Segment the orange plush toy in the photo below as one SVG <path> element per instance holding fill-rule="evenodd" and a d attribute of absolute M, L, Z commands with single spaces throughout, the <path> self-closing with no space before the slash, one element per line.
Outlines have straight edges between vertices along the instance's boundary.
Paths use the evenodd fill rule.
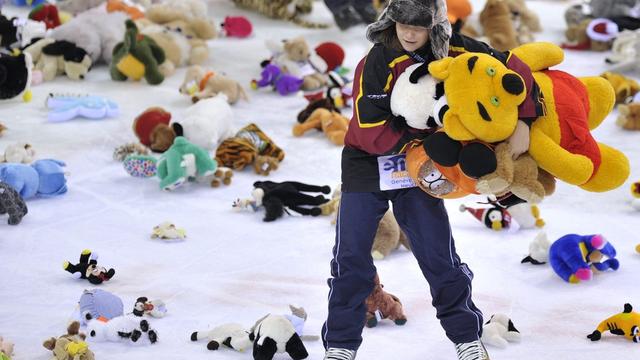
<path fill-rule="evenodd" d="M 463 21 L 469 16 L 471 15 L 472 11 L 472 7 L 471 3 L 467 0 L 446 0 L 447 8 L 447 13 L 450 24 L 454 24 L 460 20 Z"/>
<path fill-rule="evenodd" d="M 322 130 L 332 143 L 340 146 L 344 146 L 344 139 L 348 126 L 349 120 L 337 112 L 331 111 L 324 108 L 318 108 L 311 113 L 307 120 L 302 123 L 294 125 L 293 130 L 293 136 L 301 136 L 308 131 L 312 129 Z"/>
<path fill-rule="evenodd" d="M 121 0 L 107 0 L 107 10 L 109 13 L 119 11 L 127 13 L 132 20 L 137 20 L 145 17 L 144 13 L 141 10 L 134 6 L 130 6 L 126 4 Z"/>

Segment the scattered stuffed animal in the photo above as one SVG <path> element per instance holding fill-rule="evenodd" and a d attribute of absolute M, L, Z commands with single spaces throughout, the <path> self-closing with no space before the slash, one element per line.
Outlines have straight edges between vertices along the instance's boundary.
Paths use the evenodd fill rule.
<path fill-rule="evenodd" d="M 181 228 L 177 228 L 173 223 L 166 221 L 154 227 L 151 237 L 152 239 L 159 238 L 165 240 L 183 240 L 187 237 L 185 230 Z"/>
<path fill-rule="evenodd" d="M 145 14 L 138 7 L 129 5 L 122 0 L 107 0 L 106 8 L 108 13 L 115 12 L 123 12 L 127 14 L 130 19 L 136 20 L 144 18 Z"/>
<path fill-rule="evenodd" d="M 511 13 L 507 1 L 503 0 L 487 0 L 485 6 L 479 16 L 483 29 L 484 35 L 489 38 L 490 43 L 492 47 L 500 51 L 508 51 L 518 46 L 517 35 L 511 17 Z"/>
<path fill-rule="evenodd" d="M 32 162 L 36 155 L 34 150 L 31 144 L 25 143 L 14 143 L 14 144 L 7 146 L 4 151 L 4 155 L 0 158 L 0 162 L 13 163 L 19 163 L 28 164 Z"/>
<path fill-rule="evenodd" d="M 41 4 L 33 8 L 27 17 L 32 20 L 45 23 L 46 29 L 52 29 L 57 27 L 61 25 L 60 15 L 56 6 L 57 5 L 50 4 L 44 3 L 46 4 Z"/>
<path fill-rule="evenodd" d="M 100 319 L 107 320 L 124 315 L 124 309 L 122 300 L 117 296 L 109 292 L 99 289 L 93 289 L 91 290 L 84 290 L 78 302 L 78 308 L 74 314 L 73 319 L 79 321 L 84 326 L 86 326 L 88 321 L 95 319 Z"/>
<path fill-rule="evenodd" d="M 147 7 L 146 17 L 152 21 L 159 23 L 163 23 L 175 19 L 177 15 L 179 15 L 179 19 L 190 20 L 195 18 L 206 19 L 208 18 L 208 12 L 207 3 L 202 0 L 163 0 Z"/>
<path fill-rule="evenodd" d="M 21 222 L 23 218 L 28 212 L 27 206 L 16 190 L 15 190 L 10 186 L 4 183 L 0 182 L 0 215 L 9 214 L 8 225 L 17 225 Z"/>
<path fill-rule="evenodd" d="M 632 183 L 631 188 L 631 193 L 634 199 L 632 199 L 632 203 L 631 204 L 633 208 L 640 211 L 640 181 Z"/>
<path fill-rule="evenodd" d="M 187 71 L 184 80 L 180 88 L 180 93 L 191 96 L 191 98 L 194 103 L 202 99 L 214 97 L 221 93 L 226 95 L 229 104 L 234 104 L 241 99 L 247 101 L 248 97 L 242 86 L 236 81 L 229 78 L 222 74 L 211 71 L 207 71 L 199 65 L 193 65 Z"/>
<path fill-rule="evenodd" d="M 620 32 L 614 41 L 611 48 L 612 54 L 604 59 L 607 64 L 612 64 L 613 66 L 609 67 L 609 71 L 620 73 L 628 71 L 633 71 L 637 69 L 637 59 L 640 54 L 638 51 L 640 46 L 640 30 L 625 30 Z"/>
<path fill-rule="evenodd" d="M 329 186 L 319 186 L 290 181 L 280 183 L 269 181 L 259 181 L 254 183 L 254 189 L 252 192 L 253 199 L 238 199 L 231 205 L 235 208 L 246 209 L 250 207 L 254 212 L 261 207 L 265 207 L 265 214 L 263 221 L 268 222 L 274 221 L 283 216 L 287 209 L 303 215 L 318 216 L 323 212 L 318 206 L 330 201 L 322 195 L 312 196 L 303 192 L 320 192 L 328 195 L 331 191 Z"/>
<path fill-rule="evenodd" d="M 43 346 L 47 349 L 53 352 L 54 359 L 59 360 L 94 360 L 95 358 L 93 352 L 89 349 L 88 345 L 84 340 L 86 339 L 86 335 L 79 332 L 80 324 L 78 321 L 74 321 L 67 327 L 67 334 L 61 336 L 57 338 L 53 337 L 43 342 Z"/>
<path fill-rule="evenodd" d="M 74 277 L 87 280 L 94 285 L 98 285 L 105 281 L 110 280 L 115 274 L 115 270 L 111 268 L 108 270 L 104 267 L 97 266 L 98 255 L 91 252 L 88 248 L 82 251 L 78 264 L 73 265 L 68 261 L 63 262 L 63 269 L 74 275 Z"/>
<path fill-rule="evenodd" d="M 392 210 L 388 210 L 379 222 L 372 248 L 371 255 L 374 260 L 381 260 L 390 255 L 392 251 L 397 250 L 402 244 L 406 249 L 411 250 L 409 241 L 406 235 L 397 222 Z"/>
<path fill-rule="evenodd" d="M 283 72 L 303 80 L 301 89 L 307 91 L 321 88 L 327 84 L 327 80 L 324 74 L 324 69 L 319 69 L 318 63 L 326 65 L 322 59 L 315 53 L 311 53 L 309 46 L 303 36 L 300 36 L 292 39 L 284 40 L 280 43 L 268 40 L 266 44 L 272 53 L 273 58 L 271 62 L 279 67 Z"/>
<path fill-rule="evenodd" d="M 221 24 L 222 30 L 224 35 L 228 37 L 245 38 L 251 36 L 253 30 L 253 26 L 249 19 L 243 16 L 226 16 L 223 23 Z"/>
<path fill-rule="evenodd" d="M 468 0 L 446 0 L 447 10 L 447 15 L 449 22 L 453 25 L 460 21 L 462 22 L 469 17 L 472 13 L 472 3 Z"/>
<path fill-rule="evenodd" d="M 421 64 L 420 63 L 409 66 L 396 80 L 390 100 L 390 107 L 394 115 L 403 117 L 409 127 L 422 130 L 432 128 L 442 127 L 441 119 L 448 107 L 446 103 L 446 98 L 444 95 L 444 87 L 442 83 L 437 81 L 433 77 L 428 75 L 415 79 L 414 78 L 419 71 Z"/>
<path fill-rule="evenodd" d="M 461 204 L 459 208 L 461 212 L 467 211 L 484 224 L 488 228 L 497 231 L 510 228 L 511 222 L 511 216 L 508 210 L 502 207 L 497 205 L 487 208 L 472 208 Z"/>
<path fill-rule="evenodd" d="M 326 216 L 331 216 L 331 224 L 334 225 L 337 223 L 337 217 L 339 210 L 341 198 L 341 184 L 335 187 L 330 201 L 324 204 L 320 205 L 321 215 Z"/>
<path fill-rule="evenodd" d="M 160 66 L 165 60 L 165 54 L 161 47 L 152 39 L 146 35 L 140 34 L 137 27 L 133 21 L 127 19 L 126 24 L 126 31 L 123 42 L 117 44 L 113 51 L 113 58 L 111 64 L 111 78 L 116 81 L 124 81 L 130 79 L 138 81 L 144 77 L 147 82 L 152 85 L 156 85 L 162 83 L 164 79 L 164 75 L 160 72 Z"/>
<path fill-rule="evenodd" d="M 392 320 L 397 325 L 405 325 L 407 320 L 405 313 L 404 315 L 402 304 L 398 298 L 384 290 L 377 273 L 374 280 L 374 285 L 373 290 L 365 302 L 367 308 L 366 319 L 366 326 L 370 328 L 377 326 L 379 320 L 386 319 Z"/>
<path fill-rule="evenodd" d="M 301 124 L 305 122 L 309 117 L 316 109 L 323 108 L 333 112 L 339 112 L 340 110 L 336 106 L 334 101 L 328 97 L 324 97 L 317 100 L 311 101 L 307 106 L 307 107 L 300 112 L 297 117 L 297 122 Z M 393 98 L 393 92 L 392 95 Z"/>
<path fill-rule="evenodd" d="M 514 222 L 518 224 L 519 228 L 528 229 L 537 228 L 541 228 L 546 225 L 545 221 L 541 218 L 540 214 L 540 210 L 538 206 L 533 204 L 527 203 L 522 203 L 507 207 L 512 219 L 512 223 Z M 549 196 L 549 192 L 545 189 L 545 193 Z"/>
<path fill-rule="evenodd" d="M 23 52 L 17 55 L 11 55 L 0 53 L 0 100 L 6 100 L 21 96 L 23 101 L 27 102 L 31 101 L 32 95 L 30 87 L 31 85 L 33 64 L 31 55 Z"/>
<path fill-rule="evenodd" d="M 511 319 L 507 315 L 501 314 L 493 314 L 490 319 L 483 327 L 483 331 L 481 339 L 484 344 L 491 345 L 500 348 L 506 348 L 509 342 L 521 342 L 521 334 L 515 327 Z"/>
<path fill-rule="evenodd" d="M 533 43 L 520 46 L 512 51 L 532 70 L 537 83 L 545 95 L 546 115 L 539 117 L 532 125 L 529 153 L 539 167 L 559 179 L 592 192 L 602 192 L 617 188 L 624 183 L 629 174 L 629 161 L 623 153 L 604 144 L 596 142 L 590 131 L 598 126 L 611 111 L 615 101 L 612 87 L 601 77 L 576 78 L 559 70 L 543 70 L 562 62 L 563 52 L 559 47 L 548 43 Z M 521 79 L 498 60 L 488 55 L 466 53 L 455 58 L 449 57 L 429 64 L 429 72 L 436 78 L 444 81 L 449 109 L 444 116 L 444 130 L 449 137 L 457 141 L 479 140 L 491 143 L 507 139 L 514 131 L 518 118 L 518 107 L 525 97 L 525 87 Z M 491 84 L 495 75 L 505 80 L 498 89 Z M 562 129 L 571 118 L 571 131 L 554 132 L 550 129 Z M 483 105 L 477 100 L 487 98 L 493 99 L 491 104 Z M 459 92 L 460 84 L 475 84 Z M 446 90 L 453 86 L 458 86 L 453 93 Z M 575 107 L 579 103 L 583 103 L 585 107 Z M 481 109 L 476 112 L 468 109 Z"/>
<path fill-rule="evenodd" d="M 134 177 L 143 178 L 149 178 L 157 176 L 157 159 L 154 157 L 149 155 L 131 154 L 126 157 L 123 162 L 124 167 L 126 172 L 130 175 Z"/>
<path fill-rule="evenodd" d="M 217 148 L 215 158 L 218 163 L 229 168 L 239 171 L 252 164 L 256 174 L 268 176 L 270 172 L 276 170 L 285 157 L 284 151 L 279 147 L 255 124 L 250 124 L 239 130 L 233 137 L 226 138 Z"/>
<path fill-rule="evenodd" d="M 30 165 L 10 163 L 0 164 L 0 180 L 13 187 L 20 195 L 24 200 L 36 197 L 52 197 L 61 195 L 67 192 L 66 180 L 63 167 L 66 163 L 56 160 L 48 159 L 39 160 Z"/>
<path fill-rule="evenodd" d="M 146 319 L 140 320 L 137 316 L 125 315 L 109 319 L 108 321 L 100 319 L 92 319 L 87 324 L 87 331 L 90 339 L 95 341 L 102 342 L 108 341 L 115 342 L 124 342 L 129 341 L 136 343 L 141 339 L 143 334 L 146 334 L 150 344 L 156 343 L 158 339 L 157 332 L 151 328 L 149 323 Z"/>
<path fill-rule="evenodd" d="M 284 96 L 298 92 L 301 88 L 303 84 L 303 79 L 284 73 L 278 65 L 271 64 L 267 64 L 261 72 L 261 79 L 251 81 L 251 88 L 255 90 L 259 88 L 270 86 L 281 95 Z"/>
<path fill-rule="evenodd" d="M 300 337 L 296 332 L 292 323 L 284 316 L 269 314 L 257 321 L 252 328 L 249 337 L 253 342 L 253 356 L 254 360 L 272 360 L 276 353 L 286 353 L 294 360 L 300 360 L 308 358 L 308 353 Z"/>
<path fill-rule="evenodd" d="M 157 166 L 157 174 L 160 179 L 160 188 L 167 191 L 174 190 L 190 179 L 200 178 L 215 174 L 217 166 L 216 162 L 210 158 L 206 150 L 190 142 L 182 136 L 176 137 L 172 146 L 164 153 Z"/>
<path fill-rule="evenodd" d="M 534 239 L 529 245 L 529 255 L 522 260 L 521 263 L 530 263 L 533 265 L 542 265 L 547 263 L 549 258 L 549 251 L 551 244 L 549 241 L 545 232 L 541 231 Z"/>
<path fill-rule="evenodd" d="M 631 98 L 640 91 L 640 84 L 635 80 L 618 73 L 610 72 L 608 71 L 601 74 L 600 76 L 606 79 L 610 83 L 614 90 L 615 94 L 615 100 L 616 104 L 621 104 L 626 103 L 627 99 Z"/>
<path fill-rule="evenodd" d="M 634 312 L 632 306 L 626 302 L 623 312 L 615 315 L 603 321 L 598 325 L 597 329 L 587 336 L 591 341 L 597 341 L 601 339 L 602 333 L 608 331 L 615 335 L 624 336 L 626 339 L 631 340 L 636 343 L 640 343 L 640 313 Z"/>
<path fill-rule="evenodd" d="M 93 65 L 91 58 L 85 50 L 66 40 L 54 40 L 50 38 L 45 38 L 26 48 L 25 51 L 30 53 L 34 62 L 34 69 L 42 72 L 45 81 L 52 81 L 56 76 L 65 74 L 69 78 L 73 80 L 83 80 Z"/>
<path fill-rule="evenodd" d="M 0 47 L 9 51 L 19 50 L 25 47 L 35 39 L 42 38 L 46 36 L 47 29 L 44 23 L 36 21 L 14 17 L 15 18 L 8 18 L 1 14 L 0 15 Z"/>
<path fill-rule="evenodd" d="M 639 13 L 637 3 L 635 0 L 591 0 L 589 3 L 592 15 L 596 18 L 612 18 L 628 16 L 637 18 Z"/>
<path fill-rule="evenodd" d="M 291 314 L 286 314 L 284 315 L 292 324 L 296 332 L 300 337 L 304 341 L 315 341 L 319 340 L 319 337 L 315 335 L 304 335 L 304 328 L 308 315 L 303 307 L 297 307 L 290 304 L 289 307 Z"/>
<path fill-rule="evenodd" d="M 0 125 L 0 137 L 2 136 L 7 129 L 6 125 L 5 127 L 1 122 Z"/>
<path fill-rule="evenodd" d="M 133 129 L 136 136 L 143 145 L 148 147 L 155 152 L 164 152 L 172 145 L 176 135 L 175 129 L 169 125 L 171 120 L 172 115 L 161 107 L 151 107 L 136 117 L 133 123 Z"/>
<path fill-rule="evenodd" d="M 595 24 L 591 18 L 587 18 L 575 24 L 570 24 L 565 32 L 565 36 L 569 43 L 563 43 L 561 48 L 575 50 L 588 50 L 601 52 L 609 50 L 612 46 L 613 38 L 610 36 L 602 35 L 600 36 L 596 35 L 593 39 L 593 35 L 597 33 L 593 30 L 588 30 L 591 28 L 596 28 Z M 597 29 L 599 29 L 603 26 L 598 26 Z"/>
<path fill-rule="evenodd" d="M 149 155 L 149 149 L 145 146 L 141 144 L 137 143 L 127 143 L 129 144 L 122 145 L 116 148 L 113 153 L 113 159 L 116 161 L 122 162 L 130 155 Z"/>
<path fill-rule="evenodd" d="M 263 0 L 232 0 L 237 6 L 245 9 L 252 10 L 271 18 L 281 20 L 288 21 L 306 28 L 314 28 L 318 29 L 323 28 L 328 28 L 327 24 L 311 22 L 304 20 L 301 16 L 311 13 L 313 6 L 313 0 L 278 0 L 266 2 Z"/>
<path fill-rule="evenodd" d="M 46 101 L 46 106 L 49 110 L 48 117 L 48 121 L 53 122 L 61 122 L 68 121 L 77 117 L 82 117 L 92 119 L 112 118 L 119 116 L 119 106 L 113 101 L 105 97 L 99 96 L 80 96 L 56 95 L 50 94 Z"/>
<path fill-rule="evenodd" d="M 527 7 L 525 0 L 507 0 L 509 7 L 510 11 L 514 14 L 518 14 L 522 23 L 527 27 L 529 31 L 537 33 L 542 31 L 542 26 L 541 28 L 539 17 L 536 12 L 533 11 Z"/>
<path fill-rule="evenodd" d="M 133 312 L 132 312 L 134 316 L 142 317 L 144 315 L 148 315 L 155 318 L 162 318 L 166 316 L 167 312 L 165 303 L 161 300 L 150 300 L 146 297 L 139 297 L 134 305 Z"/>
<path fill-rule="evenodd" d="M 225 139 L 231 137 L 234 133 L 232 128 L 234 116 L 231 108 L 224 94 L 220 94 L 215 97 L 204 99 L 188 107 L 185 112 L 182 120 L 178 123 L 181 129 L 181 134 L 192 143 L 207 150 L 213 150 Z"/>
<path fill-rule="evenodd" d="M 56 40 L 65 40 L 74 44 L 78 47 L 85 50 L 91 58 L 93 64 L 103 63 L 107 64 L 111 64 L 113 55 L 113 51 L 117 44 L 124 39 L 126 14 L 119 12 L 111 13 L 107 13 L 104 8 L 93 8 L 78 15 L 69 21 L 54 29 L 51 33 L 51 37 Z M 71 0 L 80 3 L 89 3 L 90 1 L 84 1 Z M 58 6 L 62 11 L 63 5 L 58 1 Z M 86 30 L 91 28 L 91 32 Z"/>
<path fill-rule="evenodd" d="M 640 103 L 634 102 L 627 104 L 622 104 L 618 105 L 618 110 L 619 114 L 615 124 L 626 130 L 636 131 L 640 130 Z"/>
<path fill-rule="evenodd" d="M 11 360 L 11 356 L 13 356 L 14 346 L 14 344 L 8 341 L 5 341 L 0 335 L 0 359 L 3 360 Z"/>
<path fill-rule="evenodd" d="M 349 120 L 338 112 L 334 112 L 323 108 L 318 108 L 312 113 L 304 123 L 295 124 L 293 128 L 293 135 L 297 137 L 301 136 L 308 131 L 312 129 L 321 130 L 329 139 L 333 144 L 340 146 L 344 146 L 344 140 L 348 126 Z"/>
<path fill-rule="evenodd" d="M 549 249 L 549 262 L 556 274 L 566 281 L 573 284 L 592 279 L 594 271 L 601 272 L 609 269 L 616 270 L 619 268 L 619 261 L 615 258 L 616 254 L 615 248 L 601 235 L 589 235 L 583 236 L 574 234 L 570 234 L 562 237 L 554 242 Z M 604 256 L 609 258 L 603 261 Z"/>
<path fill-rule="evenodd" d="M 199 331 L 191 333 L 191 341 L 198 341 L 204 339 L 210 340 L 207 344 L 207 349 L 212 351 L 217 350 L 223 345 L 234 350 L 241 352 L 252 347 L 253 344 L 249 337 L 249 334 L 242 325 L 234 323 L 229 323 L 218 326 L 208 331 Z"/>

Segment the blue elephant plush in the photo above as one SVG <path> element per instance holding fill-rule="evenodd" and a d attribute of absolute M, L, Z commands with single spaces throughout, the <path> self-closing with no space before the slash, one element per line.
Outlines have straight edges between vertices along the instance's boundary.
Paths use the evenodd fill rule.
<path fill-rule="evenodd" d="M 30 165 L 13 163 L 0 164 L 0 181 L 9 185 L 17 191 L 23 199 L 27 199 L 35 197 L 52 197 L 61 195 L 67 192 L 66 180 L 63 167 L 65 166 L 65 162 L 51 159 L 39 160 Z"/>
<path fill-rule="evenodd" d="M 584 235 L 569 234 L 560 238 L 552 244 L 549 250 L 549 262 L 555 272 L 564 280 L 570 283 L 576 283 L 583 281 L 591 280 L 593 274 L 593 270 L 600 271 L 604 271 L 609 269 L 616 270 L 619 268 L 619 261 L 615 259 L 616 251 L 614 247 L 601 235 Z M 603 260 L 605 256 L 609 259 Z"/>

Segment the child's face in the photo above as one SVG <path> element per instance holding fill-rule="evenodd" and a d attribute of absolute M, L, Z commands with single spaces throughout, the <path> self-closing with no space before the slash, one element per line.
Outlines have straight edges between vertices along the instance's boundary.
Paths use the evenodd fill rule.
<path fill-rule="evenodd" d="M 429 31 L 426 27 L 415 26 L 398 23 L 396 23 L 396 32 L 401 45 L 407 51 L 413 52 L 419 49 L 426 44 L 429 38 Z"/>

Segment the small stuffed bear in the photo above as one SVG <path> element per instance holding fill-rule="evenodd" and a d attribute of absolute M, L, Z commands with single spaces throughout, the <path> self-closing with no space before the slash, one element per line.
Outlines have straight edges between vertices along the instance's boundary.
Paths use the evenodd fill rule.
<path fill-rule="evenodd" d="M 633 102 L 626 105 L 621 103 L 618 107 L 619 114 L 615 124 L 626 130 L 636 131 L 640 130 L 640 103 Z"/>
<path fill-rule="evenodd" d="M 293 135 L 298 137 L 301 136 L 309 130 L 313 129 L 320 130 L 328 137 L 330 141 L 336 145 L 343 146 L 344 144 L 344 139 L 348 128 L 349 120 L 338 112 L 334 112 L 323 108 L 318 108 L 310 115 L 304 123 L 295 124 L 293 128 Z"/>
<path fill-rule="evenodd" d="M 519 45 L 517 38 L 516 30 L 511 19 L 511 12 L 508 3 L 503 0 L 488 0 L 485 5 L 479 16 L 483 29 L 484 35 L 488 37 L 492 47 L 500 51 L 507 51 Z"/>
<path fill-rule="evenodd" d="M 86 249 L 82 251 L 78 264 L 72 264 L 68 261 L 65 261 L 63 265 L 64 270 L 68 271 L 81 279 L 86 279 L 91 283 L 97 285 L 109 280 L 114 276 L 115 272 L 112 268 L 108 270 L 106 268 L 97 266 L 98 254 L 93 254 L 90 250 Z"/>
<path fill-rule="evenodd" d="M 640 313 L 634 312 L 631 304 L 625 303 L 623 312 L 610 317 L 603 321 L 598 325 L 597 329 L 587 336 L 591 341 L 597 341 L 601 339 L 603 332 L 609 331 L 613 334 L 621 336 L 636 343 L 640 342 L 640 317 Z"/>
<path fill-rule="evenodd" d="M 136 117 L 133 123 L 133 129 L 135 134 L 143 145 L 149 147 L 152 151 L 161 153 L 167 150 L 172 145 L 176 135 L 175 128 L 169 125 L 172 117 L 172 114 L 160 107 L 152 107 L 147 109 Z"/>
<path fill-rule="evenodd" d="M 327 77 L 319 71 L 313 64 L 318 62 L 319 55 L 310 52 L 309 46 L 304 38 L 301 36 L 293 39 L 284 40 L 280 43 L 271 41 L 267 41 L 267 47 L 271 50 L 273 57 L 272 63 L 281 68 L 283 72 L 302 79 L 302 90 L 313 90 L 321 88 L 327 84 Z"/>
<path fill-rule="evenodd" d="M 4 152 L 3 158 L 0 159 L 0 162 L 15 163 L 21 163 L 28 164 L 32 162 L 35 156 L 35 151 L 31 144 L 25 143 L 16 143 L 7 147 Z"/>
<path fill-rule="evenodd" d="M 0 182 L 0 215 L 9 214 L 8 225 L 17 225 L 21 222 L 23 217 L 28 213 L 28 208 L 18 192 L 10 186 L 4 183 Z"/>
<path fill-rule="evenodd" d="M 94 360 L 95 358 L 93 352 L 89 349 L 87 344 L 84 340 L 86 339 L 86 335 L 79 332 L 80 326 L 79 322 L 75 321 L 70 324 L 67 329 L 67 334 L 61 336 L 57 338 L 53 337 L 47 340 L 43 344 L 44 347 L 53 352 L 53 355 L 56 360 Z"/>
<path fill-rule="evenodd" d="M 183 228 L 178 228 L 171 222 L 166 221 L 158 225 L 153 228 L 153 232 L 150 238 L 159 238 L 165 240 L 169 239 L 173 239 L 182 240 L 186 238 L 186 232 Z"/>
<path fill-rule="evenodd" d="M 220 93 L 225 93 L 229 104 L 234 104 L 241 99 L 248 100 L 248 96 L 242 86 L 236 81 L 220 73 L 215 73 L 212 71 L 207 71 L 202 67 L 198 65 L 193 65 L 187 69 L 184 80 L 180 88 L 180 93 L 191 96 L 192 101 L 196 102 L 202 99 L 213 97 Z"/>
<path fill-rule="evenodd" d="M 199 331 L 191 333 L 191 341 L 198 341 L 204 339 L 210 340 L 207 344 L 207 349 L 214 351 L 219 349 L 221 345 L 241 352 L 253 346 L 252 342 L 249 337 L 249 334 L 242 325 L 234 323 L 229 323 L 218 326 L 208 331 Z"/>
<path fill-rule="evenodd" d="M 299 113 L 297 117 L 297 122 L 301 124 L 305 122 L 314 111 L 319 108 L 323 108 L 332 111 L 338 112 L 340 111 L 336 106 L 334 102 L 329 98 L 325 97 L 314 101 L 309 102 L 306 108 Z"/>
<path fill-rule="evenodd" d="M 507 315 L 501 314 L 493 314 L 490 319 L 483 327 L 483 331 L 481 339 L 484 344 L 491 345 L 500 348 L 506 348 L 509 342 L 521 342 L 521 335 L 514 325 L 511 319 Z"/>
<path fill-rule="evenodd" d="M 397 325 L 404 325 L 407 320 L 405 313 L 404 315 L 402 304 L 397 297 L 383 290 L 383 286 L 380 282 L 378 275 L 376 274 L 374 281 L 374 287 L 372 292 L 366 300 L 365 303 L 367 307 L 366 320 L 366 326 L 370 328 L 377 326 L 379 320 L 386 319 L 392 320 Z"/>

